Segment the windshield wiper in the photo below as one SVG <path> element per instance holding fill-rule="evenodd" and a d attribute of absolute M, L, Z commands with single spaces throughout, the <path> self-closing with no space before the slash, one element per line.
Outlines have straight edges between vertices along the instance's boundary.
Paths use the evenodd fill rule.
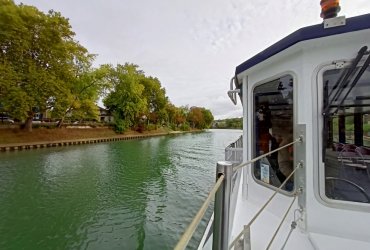
<path fill-rule="evenodd" d="M 327 105 L 324 108 L 322 114 L 324 116 L 326 116 L 332 105 L 340 96 L 351 79 L 355 71 L 358 64 L 367 50 L 367 46 L 363 46 L 359 51 L 357 56 L 353 62 L 348 70 L 343 70 L 343 72 L 336 83 L 333 87 L 332 90 L 328 96 L 327 99 L 329 101 Z M 330 101 L 330 98 L 335 89 L 337 89 L 333 98 Z"/>
<path fill-rule="evenodd" d="M 370 52 L 369 55 L 366 60 L 362 67 L 360 69 L 352 83 L 349 89 L 338 105 L 334 113 L 336 113 L 342 105 L 352 90 L 354 88 L 361 77 L 370 63 Z"/>
<path fill-rule="evenodd" d="M 329 100 L 324 106 L 322 114 L 323 116 L 323 123 L 324 121 L 322 134 L 323 140 L 322 146 L 323 144 L 322 153 L 322 161 L 325 162 L 325 155 L 328 141 L 329 123 L 329 118 L 330 114 L 336 113 L 356 84 L 366 69 L 370 62 L 370 54 L 369 56 L 360 70 L 357 74 L 349 89 L 345 95 L 341 100 L 337 106 L 335 112 L 331 113 L 329 112 L 332 106 L 338 99 L 342 94 L 351 81 L 353 77 L 353 75 L 356 70 L 358 64 L 367 51 L 367 46 L 363 46 L 359 51 L 355 59 L 348 70 L 344 70 L 336 83 L 333 87 L 330 93 L 324 100 Z M 330 99 L 331 95 L 334 93 L 335 89 L 337 89 L 332 99 Z M 325 83 L 328 88 L 328 81 Z"/>

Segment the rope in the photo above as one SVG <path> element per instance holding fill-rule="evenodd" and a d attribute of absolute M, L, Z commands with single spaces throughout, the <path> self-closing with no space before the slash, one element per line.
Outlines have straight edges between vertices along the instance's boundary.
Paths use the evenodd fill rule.
<path fill-rule="evenodd" d="M 247 225 L 248 228 L 257 218 L 272 200 L 275 196 L 282 188 L 290 178 L 291 178 L 298 168 L 299 168 L 303 165 L 300 163 L 299 163 L 292 172 L 279 187 L 266 202 Z M 239 234 L 234 240 L 231 244 L 229 248 L 232 248 L 235 244 L 240 238 L 244 233 L 244 230 L 242 230 Z"/>
<path fill-rule="evenodd" d="M 291 234 L 296 227 L 297 226 L 297 222 L 295 221 L 293 221 L 291 225 L 291 228 L 286 238 L 282 247 L 281 246 L 281 250 L 283 250 L 285 247 L 291 235 Z"/>
<path fill-rule="evenodd" d="M 277 234 L 281 227 L 281 226 L 286 218 L 291 208 L 297 197 L 296 194 L 290 205 L 288 209 L 284 215 L 284 216 L 281 221 L 272 238 L 270 241 L 269 245 L 267 246 L 266 250 L 270 249 L 271 246 Z"/>
<path fill-rule="evenodd" d="M 298 142 L 301 142 L 302 140 L 302 138 L 300 136 L 299 138 L 292 142 L 276 149 L 269 152 L 265 154 L 259 156 L 247 162 L 246 162 L 234 167 L 233 170 L 234 172 L 244 167 L 261 159 L 284 148 L 288 147 Z"/>
<path fill-rule="evenodd" d="M 211 201 L 224 179 L 224 175 L 221 175 L 218 179 L 213 188 L 210 192 L 207 198 L 201 207 L 191 223 L 186 230 L 182 236 L 174 249 L 176 250 L 180 250 L 185 249 L 188 243 L 195 231 L 197 227 L 204 215 Z"/>
<path fill-rule="evenodd" d="M 294 219 L 291 224 L 291 228 L 286 238 L 282 247 L 281 246 L 281 250 L 283 250 L 285 247 L 291 235 L 291 234 L 296 227 L 297 226 L 297 222 L 300 220 L 302 220 L 302 210 L 298 209 L 297 208 L 294 212 Z M 300 217 L 298 218 L 296 218 L 296 213 L 297 211 L 301 213 Z"/>

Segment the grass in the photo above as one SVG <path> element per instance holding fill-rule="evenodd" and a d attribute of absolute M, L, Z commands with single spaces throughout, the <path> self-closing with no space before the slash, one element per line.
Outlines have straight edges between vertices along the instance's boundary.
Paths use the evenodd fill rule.
<path fill-rule="evenodd" d="M 41 128 L 36 129 L 34 128 L 32 132 L 28 132 L 17 128 L 4 128 L 0 130 L 0 144 L 26 143 L 39 142 L 47 142 L 65 140 L 87 139 L 90 138 L 105 138 L 118 136 L 119 134 L 115 133 L 112 129 L 106 128 L 89 128 L 85 129 L 71 128 L 57 128 L 53 129 Z M 157 130 L 148 132 L 149 131 L 144 131 L 143 133 L 139 133 L 134 131 L 129 131 L 124 133 L 123 135 L 155 134 L 168 132 L 166 129 L 162 128 Z"/>

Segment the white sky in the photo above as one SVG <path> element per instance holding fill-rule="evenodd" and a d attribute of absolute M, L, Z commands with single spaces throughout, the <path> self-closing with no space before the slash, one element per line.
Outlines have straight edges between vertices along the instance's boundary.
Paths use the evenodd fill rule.
<path fill-rule="evenodd" d="M 216 119 L 242 116 L 242 108 L 240 104 L 233 106 L 226 93 L 229 87 L 229 82 L 234 73 L 236 66 L 289 34 L 302 27 L 320 23 L 320 0 L 155 0 L 79 0 L 16 0 L 16 2 L 34 6 L 43 11 L 56 10 L 69 19 L 78 41 L 92 53 L 97 55 L 95 66 L 106 63 L 116 64 L 128 62 L 137 64 L 148 75 L 159 78 L 171 101 L 177 106 L 185 105 L 206 107 L 211 110 Z M 340 14 L 348 17 L 370 13 L 369 0 L 342 0 L 340 4 L 342 8 Z"/>

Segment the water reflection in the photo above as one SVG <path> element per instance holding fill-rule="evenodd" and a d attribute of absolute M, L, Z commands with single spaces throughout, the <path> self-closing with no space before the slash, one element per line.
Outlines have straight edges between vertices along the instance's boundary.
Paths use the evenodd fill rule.
<path fill-rule="evenodd" d="M 0 249 L 172 249 L 204 200 L 214 180 L 215 167 L 217 160 L 222 160 L 224 147 L 240 135 L 240 131 L 213 131 L 213 132 L 153 138 L 144 140 L 119 142 L 63 148 L 46 149 L 35 151 L 16 152 L 2 155 L 0 166 Z M 204 220 L 198 233 L 190 243 L 190 248 L 195 248 L 200 239 L 201 232 L 205 227 Z"/>

